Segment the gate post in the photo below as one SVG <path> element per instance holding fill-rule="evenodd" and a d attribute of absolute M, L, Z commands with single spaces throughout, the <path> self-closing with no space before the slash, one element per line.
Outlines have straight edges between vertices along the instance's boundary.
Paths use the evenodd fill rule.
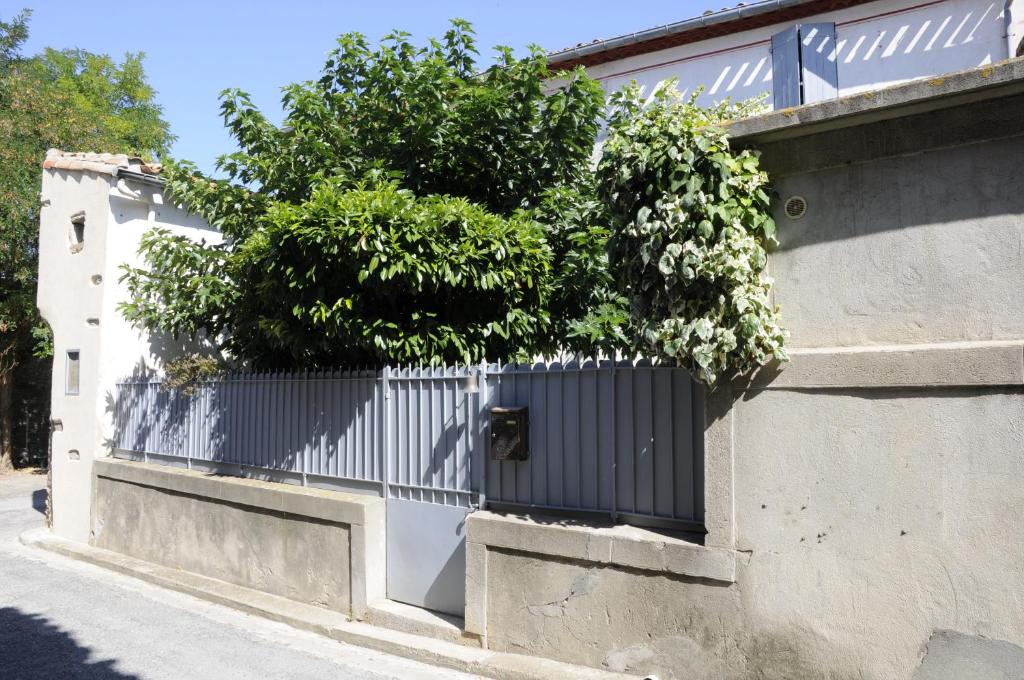
<path fill-rule="evenodd" d="M 380 382 L 383 392 L 382 406 L 383 410 L 383 430 L 380 449 L 380 468 L 382 476 L 382 498 L 389 499 L 389 453 L 390 431 L 390 388 L 389 384 L 390 366 L 385 366 L 382 370 L 382 377 Z"/>
<path fill-rule="evenodd" d="M 481 446 L 475 446 L 470 458 L 471 470 L 471 484 L 474 476 L 478 477 L 478 510 L 486 510 L 486 479 L 488 463 L 488 449 L 487 432 L 488 412 L 490 397 L 489 388 L 487 380 L 487 364 L 485 359 L 480 365 L 478 381 L 479 387 L 479 406 L 477 410 L 478 428 L 478 441 Z M 479 466 L 479 475 L 472 475 L 474 465 Z"/>

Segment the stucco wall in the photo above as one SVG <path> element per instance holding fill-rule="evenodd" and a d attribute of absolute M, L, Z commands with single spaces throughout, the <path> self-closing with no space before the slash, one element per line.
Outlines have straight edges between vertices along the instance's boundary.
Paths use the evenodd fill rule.
<path fill-rule="evenodd" d="M 101 326 L 88 324 L 88 319 L 100 319 L 103 310 L 104 282 L 107 236 L 109 177 L 98 174 L 48 170 L 43 172 L 42 187 L 38 305 L 43 318 L 50 324 L 54 337 L 54 365 L 51 388 L 51 418 L 61 424 L 52 434 L 53 530 L 59 535 L 84 541 L 88 539 L 88 514 L 91 479 L 91 461 L 102 443 L 101 426 L 96 410 L 96 397 L 90 388 L 98 382 Z M 66 352 L 76 348 L 81 352 L 80 394 L 65 395 Z M 85 212 L 85 242 L 80 252 L 72 253 L 70 249 L 71 216 L 80 211 Z"/>
<path fill-rule="evenodd" d="M 163 360 L 175 357 L 191 346 L 148 334 L 131 326 L 117 310 L 117 305 L 130 297 L 121 280 L 123 264 L 138 265 L 137 249 L 143 233 L 156 226 L 180 235 L 219 243 L 221 236 L 201 220 L 165 203 L 158 187 L 112 176 L 110 162 L 94 162 L 95 170 L 48 168 L 42 172 L 38 306 L 43 317 L 50 325 L 54 335 L 54 367 L 52 379 L 51 417 L 62 424 L 53 434 L 53 531 L 63 537 L 83 542 L 89 540 L 89 493 L 93 459 L 108 455 L 112 424 L 112 408 L 116 382 L 133 374 L 142 374 L 159 368 Z M 80 350 L 80 394 L 65 395 L 66 352 L 71 349 Z M 84 243 L 77 253 L 70 248 L 71 216 L 81 212 L 85 214 Z"/>
<path fill-rule="evenodd" d="M 801 220 L 789 220 L 777 209 L 780 247 L 769 256 L 783 319 L 792 332 L 793 361 L 720 386 L 707 398 L 705 469 L 707 536 L 684 557 L 670 556 L 657 535 L 645 535 L 646 549 L 662 560 L 605 559 L 601 529 L 583 541 L 555 517 L 511 527 L 481 513 L 470 515 L 467 573 L 467 621 L 494 649 L 517 650 L 663 678 L 896 679 L 1024 678 L 1024 415 L 1024 311 L 1016 301 L 1024 283 L 1024 186 L 1018 166 L 1024 154 L 1024 62 L 962 76 L 957 96 L 924 83 L 878 97 L 886 105 L 865 110 L 863 97 L 822 108 L 735 126 L 738 142 L 762 149 L 781 203 L 792 194 L 804 196 L 810 209 Z M 701 550 L 735 555 L 735 574 L 710 571 Z M 572 538 L 586 547 L 574 553 L 560 546 Z"/>
<path fill-rule="evenodd" d="M 1024 508 L 1024 462 L 1019 455 L 1024 417 L 1024 387 L 983 389 L 954 388 L 913 390 L 857 389 L 830 392 L 768 391 L 752 393 L 735 412 L 735 462 L 737 548 L 748 555 L 737 569 L 746 611 L 753 621 L 772 622 L 780 634 L 796 642 L 787 655 L 874 678 L 909 677 L 933 631 L 945 629 L 1024 645 L 1024 530 L 1017 519 Z"/>
<path fill-rule="evenodd" d="M 782 306 L 793 347 L 812 347 L 1012 339 L 1024 337 L 1024 314 L 1012 303 L 1024 286 L 1024 195 L 1020 181 L 1020 161 L 1024 156 L 1024 137 L 1016 136 L 800 173 L 799 162 L 784 169 L 792 174 L 775 174 L 776 217 L 779 227 L 779 245 L 770 258 L 770 273 L 776 279 L 775 300 Z M 851 141 L 842 135 L 838 141 L 824 136 L 797 149 L 806 159 L 826 158 L 833 143 Z M 780 206 L 790 195 L 806 198 L 807 214 L 799 220 L 788 220 Z M 1006 103 L 1019 111 L 1024 99 L 1016 96 Z M 766 154 L 766 164 L 771 173 L 774 161 Z M 879 137 L 886 138 L 886 129 L 875 129 Z M 905 127 L 888 127 L 889 134 Z"/>
<path fill-rule="evenodd" d="M 739 610 L 739 590 L 722 585 L 711 585 L 663 573 L 649 573 L 573 560 L 538 559 L 536 555 L 502 550 L 488 551 L 488 578 L 495 586 L 488 591 L 488 647 L 492 650 L 530 654 L 622 672 L 659 672 L 661 677 L 691 680 L 727 678 L 738 659 L 734 651 Z"/>
<path fill-rule="evenodd" d="M 368 602 L 383 597 L 384 541 L 384 500 L 369 496 L 325 491 L 277 483 L 218 476 L 177 468 L 111 459 L 96 461 L 92 517 L 93 545 L 158 564 L 221 580 L 360 617 L 365 613 Z"/>
<path fill-rule="evenodd" d="M 211 500 L 99 477 L 97 481 L 94 525 L 96 529 L 94 545 L 154 563 L 199 574 L 342 612 L 349 612 L 349 530 L 347 526 L 312 521 L 308 518 L 215 502 Z"/>

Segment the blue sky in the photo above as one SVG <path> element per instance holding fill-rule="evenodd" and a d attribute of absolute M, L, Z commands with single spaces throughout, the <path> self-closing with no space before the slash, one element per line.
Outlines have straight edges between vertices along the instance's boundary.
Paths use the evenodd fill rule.
<path fill-rule="evenodd" d="M 610 37 L 699 15 L 704 9 L 724 7 L 706 0 L 644 0 L 637 2 L 552 0 L 348 1 L 291 0 L 286 2 L 226 0 L 172 0 L 161 2 L 142 0 L 96 4 L 79 0 L 0 0 L 0 18 L 8 19 L 24 7 L 32 8 L 31 36 L 26 51 L 31 54 L 45 47 L 84 49 L 119 56 L 129 51 L 145 51 L 147 73 L 177 140 L 171 155 L 197 162 L 204 170 L 211 171 L 215 157 L 234 148 L 219 119 L 217 94 L 226 87 L 239 87 L 251 93 L 256 103 L 275 121 L 280 120 L 279 87 L 288 83 L 316 77 L 338 34 L 358 30 L 374 41 L 395 27 L 410 32 L 417 43 L 444 33 L 450 17 L 462 17 L 474 23 L 483 56 L 489 58 L 491 45 L 504 44 L 520 49 L 533 42 L 551 51 L 596 38 Z"/>

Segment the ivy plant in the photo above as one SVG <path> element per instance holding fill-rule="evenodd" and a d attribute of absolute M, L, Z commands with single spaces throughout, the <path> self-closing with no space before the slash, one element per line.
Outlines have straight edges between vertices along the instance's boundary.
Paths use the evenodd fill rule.
<path fill-rule="evenodd" d="M 780 325 L 778 308 L 770 300 L 771 280 L 765 273 L 768 245 L 774 241 L 776 226 L 770 214 L 768 178 L 755 151 L 731 149 L 722 121 L 750 114 L 760 103 L 724 103 L 707 109 L 679 93 L 674 80 L 665 81 L 646 100 L 635 83 L 612 96 L 608 137 L 598 169 L 599 193 L 609 212 L 612 233 L 609 243 L 610 267 L 620 291 L 629 299 L 637 350 L 687 367 L 698 380 L 711 385 L 727 371 L 747 372 L 774 359 L 785 359 L 786 332 Z"/>

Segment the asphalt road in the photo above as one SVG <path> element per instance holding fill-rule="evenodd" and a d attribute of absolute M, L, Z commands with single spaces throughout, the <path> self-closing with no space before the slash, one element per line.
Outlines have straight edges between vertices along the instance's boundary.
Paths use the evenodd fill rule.
<path fill-rule="evenodd" d="M 0 477 L 0 680 L 112 680 L 135 679 L 150 680 L 191 679 L 232 680 L 275 678 L 361 680 L 449 678 L 453 680 L 470 680 L 469 676 L 344 644 L 163 589 L 106 570 L 21 545 L 18 541 L 20 532 L 44 524 L 45 475 L 16 474 Z"/>

